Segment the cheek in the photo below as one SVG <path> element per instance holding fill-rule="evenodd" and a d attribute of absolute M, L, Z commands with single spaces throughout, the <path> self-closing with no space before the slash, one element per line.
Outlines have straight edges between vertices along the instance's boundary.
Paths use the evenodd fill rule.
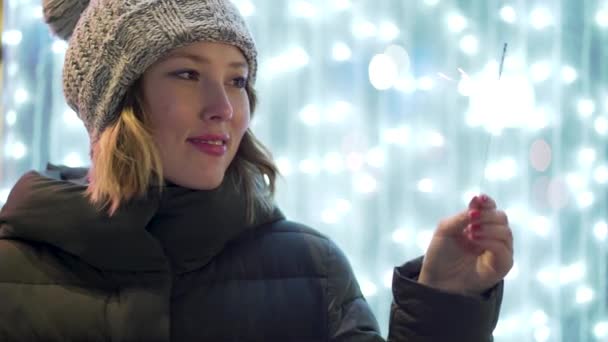
<path fill-rule="evenodd" d="M 194 104 L 182 100 L 178 100 L 178 96 L 169 90 L 166 91 L 151 93 L 149 94 L 155 97 L 149 97 L 150 101 L 146 101 L 146 113 L 155 138 L 166 143 L 170 140 L 181 139 L 183 136 L 188 134 L 188 130 L 191 125 L 189 114 L 189 108 L 193 108 Z"/>
<path fill-rule="evenodd" d="M 244 95 L 244 98 L 240 98 L 238 103 L 233 109 L 235 112 L 236 120 L 234 120 L 235 124 L 235 129 L 244 134 L 249 127 L 251 119 L 250 107 L 247 95 Z"/>

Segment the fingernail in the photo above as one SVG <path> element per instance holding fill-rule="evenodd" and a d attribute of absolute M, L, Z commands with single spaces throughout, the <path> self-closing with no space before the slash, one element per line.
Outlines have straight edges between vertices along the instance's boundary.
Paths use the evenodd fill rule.
<path fill-rule="evenodd" d="M 476 206 L 480 204 L 481 202 L 480 198 L 478 196 L 474 196 L 471 201 L 472 204 Z"/>
<path fill-rule="evenodd" d="M 477 231 L 481 230 L 481 224 L 479 223 L 473 223 L 475 224 L 471 224 L 471 231 L 474 232 L 479 232 Z"/>
<path fill-rule="evenodd" d="M 475 232 L 471 234 L 472 238 L 472 239 L 476 240 L 481 238 L 481 234 L 477 232 Z"/>
<path fill-rule="evenodd" d="M 484 194 L 485 195 L 481 195 L 481 198 L 480 196 L 482 202 L 485 203 L 489 200 L 489 197 L 488 196 Z"/>
<path fill-rule="evenodd" d="M 478 210 L 473 210 L 469 211 L 469 216 L 470 220 L 475 221 L 473 220 L 478 220 L 480 218 L 481 212 Z"/>

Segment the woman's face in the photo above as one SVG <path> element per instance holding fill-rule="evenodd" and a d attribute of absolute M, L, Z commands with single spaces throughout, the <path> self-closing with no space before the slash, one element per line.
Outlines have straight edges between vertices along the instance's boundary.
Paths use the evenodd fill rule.
<path fill-rule="evenodd" d="M 219 43 L 202 42 L 176 49 L 147 69 L 142 78 L 142 105 L 151 125 L 153 138 L 159 149 L 165 179 L 178 185 L 189 188 L 203 190 L 213 189 L 219 186 L 229 165 L 235 156 L 242 138 L 249 125 L 250 119 L 250 107 L 246 88 L 248 73 L 248 64 L 239 49 L 233 46 Z"/>

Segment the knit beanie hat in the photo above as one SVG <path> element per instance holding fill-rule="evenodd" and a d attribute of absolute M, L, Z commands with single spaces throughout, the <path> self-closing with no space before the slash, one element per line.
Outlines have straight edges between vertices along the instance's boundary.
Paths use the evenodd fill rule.
<path fill-rule="evenodd" d="M 69 41 L 63 68 L 63 89 L 68 105 L 79 115 L 92 139 L 96 139 L 103 130 L 113 123 L 120 115 L 120 105 L 127 91 L 149 66 L 171 50 L 193 43 L 202 41 L 226 43 L 240 48 L 249 65 L 249 82 L 254 83 L 257 66 L 257 53 L 254 42 L 245 22 L 234 5 L 228 0 L 43 0 L 44 16 L 52 31 L 61 38 Z"/>

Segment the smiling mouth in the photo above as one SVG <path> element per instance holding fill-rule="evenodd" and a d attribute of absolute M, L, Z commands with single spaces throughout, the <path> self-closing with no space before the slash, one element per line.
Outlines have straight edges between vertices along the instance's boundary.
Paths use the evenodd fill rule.
<path fill-rule="evenodd" d="M 226 154 L 227 150 L 227 145 L 226 141 L 222 140 L 216 140 L 194 139 L 188 139 L 188 143 L 192 145 L 199 151 L 205 154 L 212 156 L 220 157 Z"/>

